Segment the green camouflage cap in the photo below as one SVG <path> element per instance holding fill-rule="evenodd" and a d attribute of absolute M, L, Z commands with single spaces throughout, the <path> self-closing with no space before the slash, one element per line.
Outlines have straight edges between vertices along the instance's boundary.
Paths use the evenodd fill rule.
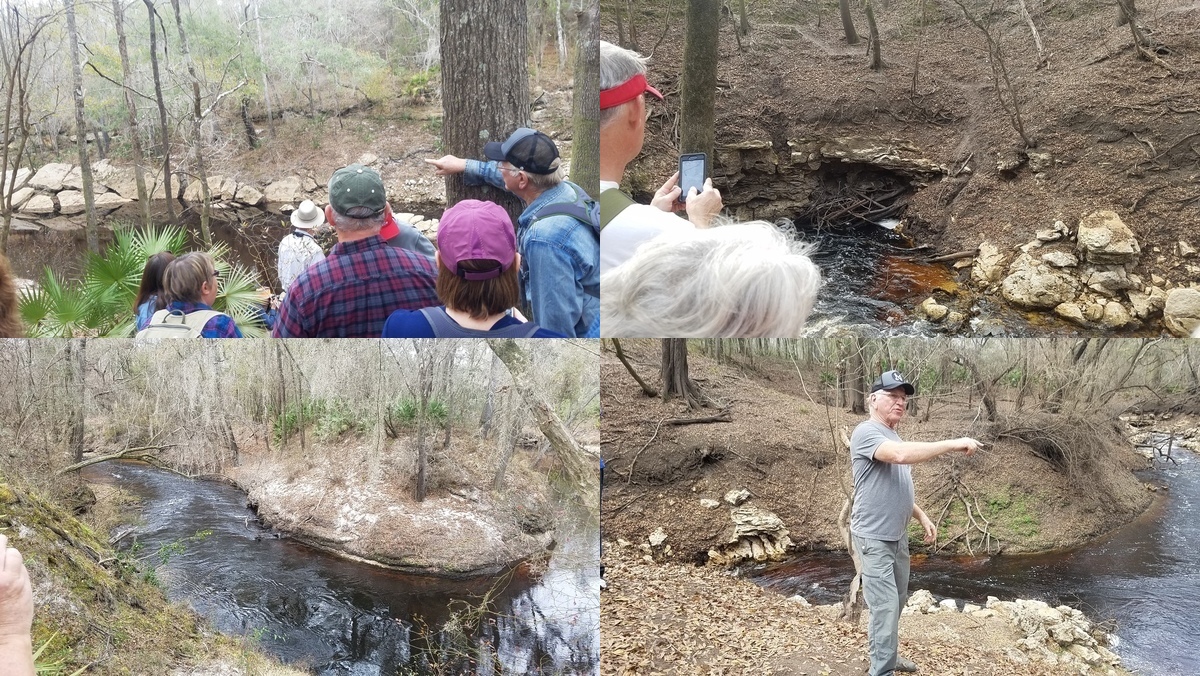
<path fill-rule="evenodd" d="M 386 205 L 385 190 L 381 177 L 375 170 L 360 164 L 351 164 L 334 172 L 328 184 L 330 205 L 340 214 L 357 218 L 363 218 L 380 213 Z"/>

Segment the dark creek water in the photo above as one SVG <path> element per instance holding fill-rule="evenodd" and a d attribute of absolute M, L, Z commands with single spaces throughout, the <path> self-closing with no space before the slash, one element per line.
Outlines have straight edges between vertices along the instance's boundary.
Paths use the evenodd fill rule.
<path fill-rule="evenodd" d="M 821 271 L 824 282 L 806 328 L 819 332 L 825 327 L 837 325 L 867 326 L 887 336 L 938 336 L 944 328 L 916 318 L 910 312 L 930 295 L 954 309 L 962 310 L 948 294 L 959 294 L 958 274 L 949 263 L 926 263 L 922 261 L 933 253 L 929 248 L 916 248 L 904 237 L 874 223 L 830 229 L 799 227 L 799 239 L 817 246 L 812 258 Z M 957 334 L 984 336 L 1019 336 L 1074 334 L 1079 329 L 1049 313 L 1026 313 L 1000 303 L 987 295 L 973 298 L 969 322 L 957 330 Z M 1139 335 L 1134 330 L 1119 335 Z"/>
<path fill-rule="evenodd" d="M 982 604 L 989 594 L 1008 601 L 1014 598 L 1038 598 L 1055 605 L 1063 603 L 1082 609 L 1094 620 L 1115 620 L 1119 644 L 1116 649 L 1126 667 L 1142 673 L 1187 676 L 1195 673 L 1198 641 L 1194 623 L 1200 618 L 1200 522 L 1194 510 L 1200 506 L 1200 459 L 1185 450 L 1174 449 L 1179 465 L 1168 465 L 1144 478 L 1169 486 L 1166 499 L 1133 522 L 1097 542 L 1073 550 L 1037 555 L 982 558 L 914 558 L 910 589 L 928 589 L 936 595 Z M 800 594 L 815 603 L 835 603 L 848 588 L 853 566 L 844 554 L 815 554 L 750 572 L 747 576 L 761 586 L 789 595 Z"/>
<path fill-rule="evenodd" d="M 440 650 L 461 656 L 441 660 L 455 674 L 593 674 L 599 670 L 599 605 L 598 532 L 593 525 L 563 538 L 545 574 L 534 580 L 521 567 L 502 576 L 464 582 L 402 574 L 336 557 L 275 535 L 258 525 L 240 490 L 217 482 L 195 481 L 137 463 L 108 463 L 91 469 L 88 480 L 115 483 L 143 498 L 143 524 L 135 531 L 141 558 L 158 567 L 156 573 L 171 599 L 188 603 L 223 633 L 256 637 L 262 648 L 288 662 L 322 674 L 385 675 L 428 672 L 429 655 Z M 491 591 L 491 612 L 460 635 L 443 627 L 455 612 L 478 606 L 481 596 Z M 171 551 L 167 562 L 158 566 L 163 547 Z"/>

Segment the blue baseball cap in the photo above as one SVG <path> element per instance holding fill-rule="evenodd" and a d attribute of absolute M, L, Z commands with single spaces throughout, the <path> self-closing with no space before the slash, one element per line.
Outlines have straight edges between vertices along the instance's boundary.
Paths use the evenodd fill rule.
<path fill-rule="evenodd" d="M 483 153 L 488 159 L 496 161 L 506 161 L 523 171 L 536 174 L 549 174 L 557 170 L 559 154 L 555 142 L 546 135 L 529 128 L 517 128 L 504 142 L 490 142 L 484 145 Z"/>

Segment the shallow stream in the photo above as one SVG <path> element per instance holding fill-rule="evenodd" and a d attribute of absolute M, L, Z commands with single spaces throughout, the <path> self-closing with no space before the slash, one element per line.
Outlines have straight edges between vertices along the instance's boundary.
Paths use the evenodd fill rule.
<path fill-rule="evenodd" d="M 593 525 L 559 533 L 559 542 L 545 574 L 535 578 L 522 566 L 496 577 L 462 581 L 402 574 L 328 554 L 262 528 L 240 490 L 218 482 L 192 480 L 138 463 L 107 463 L 89 468 L 87 480 L 115 484 L 142 498 L 142 521 L 135 533 L 139 557 L 149 563 L 171 599 L 188 603 L 222 633 L 253 637 L 265 651 L 318 674 L 391 675 L 398 673 L 428 673 L 432 654 L 455 674 L 594 674 L 599 666 L 599 610 L 598 529 Z M 473 614 L 481 618 L 459 634 L 447 628 L 448 620 Z M 488 613 L 474 613 L 485 593 L 491 595 Z"/>

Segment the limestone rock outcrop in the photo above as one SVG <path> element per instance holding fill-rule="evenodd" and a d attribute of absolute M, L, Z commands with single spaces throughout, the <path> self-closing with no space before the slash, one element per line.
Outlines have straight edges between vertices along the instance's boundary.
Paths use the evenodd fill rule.
<path fill-rule="evenodd" d="M 724 544 L 708 551 L 709 561 L 717 565 L 731 565 L 746 560 L 763 561 L 780 559 L 792 545 L 788 532 L 781 519 L 775 513 L 752 506 L 744 505 L 730 510 L 732 525 L 731 534 Z"/>

